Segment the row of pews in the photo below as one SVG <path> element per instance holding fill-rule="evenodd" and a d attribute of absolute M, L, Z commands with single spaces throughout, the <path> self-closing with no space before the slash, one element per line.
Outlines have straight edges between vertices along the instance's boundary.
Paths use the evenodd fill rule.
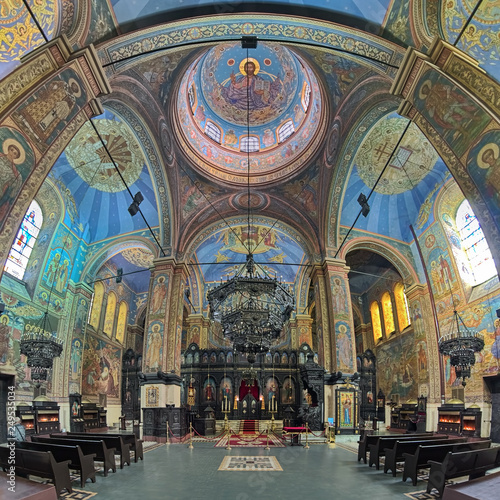
<path fill-rule="evenodd" d="M 135 463 L 139 458 L 143 460 L 143 448 L 142 441 L 133 434 L 121 433 L 70 433 L 52 433 L 49 437 L 45 436 L 31 436 L 31 441 L 15 442 L 15 450 L 6 446 L 0 447 L 0 467 L 6 472 L 10 472 L 13 463 L 15 467 L 15 474 L 21 477 L 26 477 L 30 475 L 52 480 L 57 494 L 64 490 L 73 493 L 70 475 L 70 470 L 76 470 L 80 475 L 80 484 L 83 488 L 87 480 L 96 481 L 96 467 L 94 462 L 102 462 L 105 478 L 109 470 L 116 472 L 117 464 L 115 456 L 119 458 L 121 469 L 126 464 L 130 466 L 131 460 L 131 451 L 134 452 Z"/>
<path fill-rule="evenodd" d="M 441 498 L 443 494 L 446 480 L 469 475 L 469 481 L 484 476 L 487 471 L 500 467 L 500 447 L 491 447 L 491 440 L 483 439 L 469 440 L 463 437 L 454 437 L 431 433 L 414 434 L 366 435 L 358 443 L 358 461 L 362 460 L 367 464 L 367 456 L 369 452 L 369 467 L 375 465 L 376 469 L 380 468 L 381 458 L 384 457 L 384 473 L 391 471 L 393 476 L 396 476 L 398 463 L 404 463 L 403 475 L 402 479 L 405 483 L 409 477 L 412 481 L 413 485 L 417 485 L 418 471 L 424 469 L 429 469 L 429 478 L 427 488 L 427 494 L 435 488 Z"/>

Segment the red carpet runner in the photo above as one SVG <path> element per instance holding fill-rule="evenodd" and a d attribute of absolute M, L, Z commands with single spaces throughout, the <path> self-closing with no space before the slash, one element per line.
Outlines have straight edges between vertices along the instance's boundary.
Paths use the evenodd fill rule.
<path fill-rule="evenodd" d="M 240 428 L 239 432 L 240 434 L 249 435 L 253 435 L 257 434 L 258 422 L 255 420 L 241 420 L 240 423 Z"/>

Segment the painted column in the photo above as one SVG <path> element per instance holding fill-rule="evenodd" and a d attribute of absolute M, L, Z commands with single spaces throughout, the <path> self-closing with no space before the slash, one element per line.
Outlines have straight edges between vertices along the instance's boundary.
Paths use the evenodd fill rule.
<path fill-rule="evenodd" d="M 172 258 L 163 258 L 154 261 L 155 268 L 152 274 L 150 289 L 148 317 L 146 322 L 147 328 L 144 341 L 143 373 L 147 374 L 158 374 L 159 380 L 153 378 L 154 382 L 159 384 L 159 391 L 153 402 L 149 396 L 154 393 L 146 390 L 146 386 L 142 386 L 141 399 L 148 406 L 163 406 L 173 403 L 176 407 L 180 406 L 180 378 L 181 356 L 182 315 L 184 286 L 187 274 L 187 267 L 183 264 L 177 264 Z M 161 373 L 170 374 L 164 378 Z"/>
<path fill-rule="evenodd" d="M 398 110 L 401 115 L 410 118 L 421 130 L 438 152 L 469 201 L 482 227 L 498 269 L 500 268 L 500 127 L 500 85 L 479 68 L 478 61 L 437 37 L 426 55 L 410 47 L 391 89 L 392 93 L 404 98 Z"/>
<path fill-rule="evenodd" d="M 22 64 L 0 82 L 0 260 L 4 262 L 27 208 L 53 165 L 74 135 L 87 120 L 102 113 L 102 108 L 97 98 L 110 92 L 110 87 L 99 63 L 93 45 L 74 52 L 64 36 L 49 42 L 25 56 Z"/>

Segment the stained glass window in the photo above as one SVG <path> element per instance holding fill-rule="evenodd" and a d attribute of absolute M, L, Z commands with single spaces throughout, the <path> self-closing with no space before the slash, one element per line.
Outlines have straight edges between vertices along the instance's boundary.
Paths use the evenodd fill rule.
<path fill-rule="evenodd" d="M 403 283 L 397 283 L 394 288 L 394 293 L 396 305 L 396 308 L 399 326 L 400 331 L 403 331 L 406 327 L 410 325 L 410 318 L 408 305 L 404 289 Z"/>
<path fill-rule="evenodd" d="M 121 343 L 124 344 L 127 322 L 127 317 L 128 309 L 127 305 L 125 301 L 121 301 L 119 307 L 117 326 L 116 333 L 116 340 Z"/>
<path fill-rule="evenodd" d="M 370 307 L 371 316 L 372 320 L 372 326 L 375 343 L 377 343 L 383 338 L 381 323 L 380 310 L 379 306 L 377 302 L 373 302 Z"/>
<path fill-rule="evenodd" d="M 112 337 L 114 326 L 115 320 L 115 316 L 117 301 L 117 295 L 113 292 L 108 293 L 108 299 L 105 316 L 103 330 L 109 337 Z"/>
<path fill-rule="evenodd" d="M 245 152 L 255 152 L 259 151 L 259 145 L 260 143 L 258 138 L 254 136 L 245 136 L 241 138 L 240 147 L 240 151 Z"/>
<path fill-rule="evenodd" d="M 19 279 L 23 279 L 30 255 L 35 243 L 43 222 L 43 217 L 41 209 L 37 202 L 33 200 L 25 215 L 22 223 L 12 246 L 4 267 L 4 271 Z"/>
<path fill-rule="evenodd" d="M 387 338 L 395 331 L 394 315 L 393 314 L 392 301 L 389 292 L 385 292 L 382 296 L 382 308 L 383 310 L 384 324 Z"/>
<path fill-rule="evenodd" d="M 496 275 L 496 268 L 487 242 L 482 229 L 468 201 L 464 200 L 457 211 L 456 220 L 457 228 L 460 235 L 462 249 L 465 253 L 470 264 L 470 269 L 472 273 L 474 280 L 473 284 L 476 285 L 482 283 Z"/>
<path fill-rule="evenodd" d="M 89 323 L 97 331 L 99 327 L 102 306 L 103 302 L 104 294 L 104 286 L 102 282 L 96 282 L 94 285 L 94 292 L 91 305 L 91 310 L 90 314 Z"/>
<path fill-rule="evenodd" d="M 221 131 L 219 127 L 212 122 L 207 120 L 205 128 L 205 134 L 215 141 L 220 144 L 221 140 Z"/>
<path fill-rule="evenodd" d="M 278 139 L 280 143 L 284 141 L 293 134 L 295 130 L 294 127 L 292 120 L 287 120 L 278 130 Z"/>

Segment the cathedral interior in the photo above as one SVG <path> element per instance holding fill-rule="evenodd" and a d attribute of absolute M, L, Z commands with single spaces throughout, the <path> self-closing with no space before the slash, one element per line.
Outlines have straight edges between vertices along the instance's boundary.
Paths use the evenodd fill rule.
<path fill-rule="evenodd" d="M 204 433 L 203 412 L 213 411 L 215 420 L 306 420 L 319 430 L 332 418 L 339 432 L 354 433 L 376 417 L 389 427 L 395 409 L 425 400 L 425 430 L 437 431 L 440 407 L 451 401 L 482 412 L 476 434 L 500 443 L 500 267 L 500 6 L 496 0 L 329 0 L 250 2 L 243 1 L 9 0 L 0 1 L 0 259 L 0 407 L 13 391 L 19 408 L 37 398 L 57 404 L 59 428 L 71 429 L 73 401 L 100 408 L 106 426 L 118 425 L 121 416 L 139 426 L 146 439 L 160 442 L 169 436 L 163 426 L 173 410 L 180 437 L 190 424 Z M 248 272 L 249 256 L 254 266 L 249 275 L 272 283 L 292 301 L 271 341 L 250 354 L 231 337 L 214 310 L 215 291 Z M 33 363 L 23 343 L 39 335 L 60 348 L 48 370 Z M 477 339 L 467 366 L 458 363 L 442 345 L 460 335 Z M 353 418 L 342 412 L 347 395 L 356 399 Z M 0 442 L 7 439 L 7 415 L 0 415 Z M 238 308 L 243 298 L 236 296 L 229 308 Z"/>

